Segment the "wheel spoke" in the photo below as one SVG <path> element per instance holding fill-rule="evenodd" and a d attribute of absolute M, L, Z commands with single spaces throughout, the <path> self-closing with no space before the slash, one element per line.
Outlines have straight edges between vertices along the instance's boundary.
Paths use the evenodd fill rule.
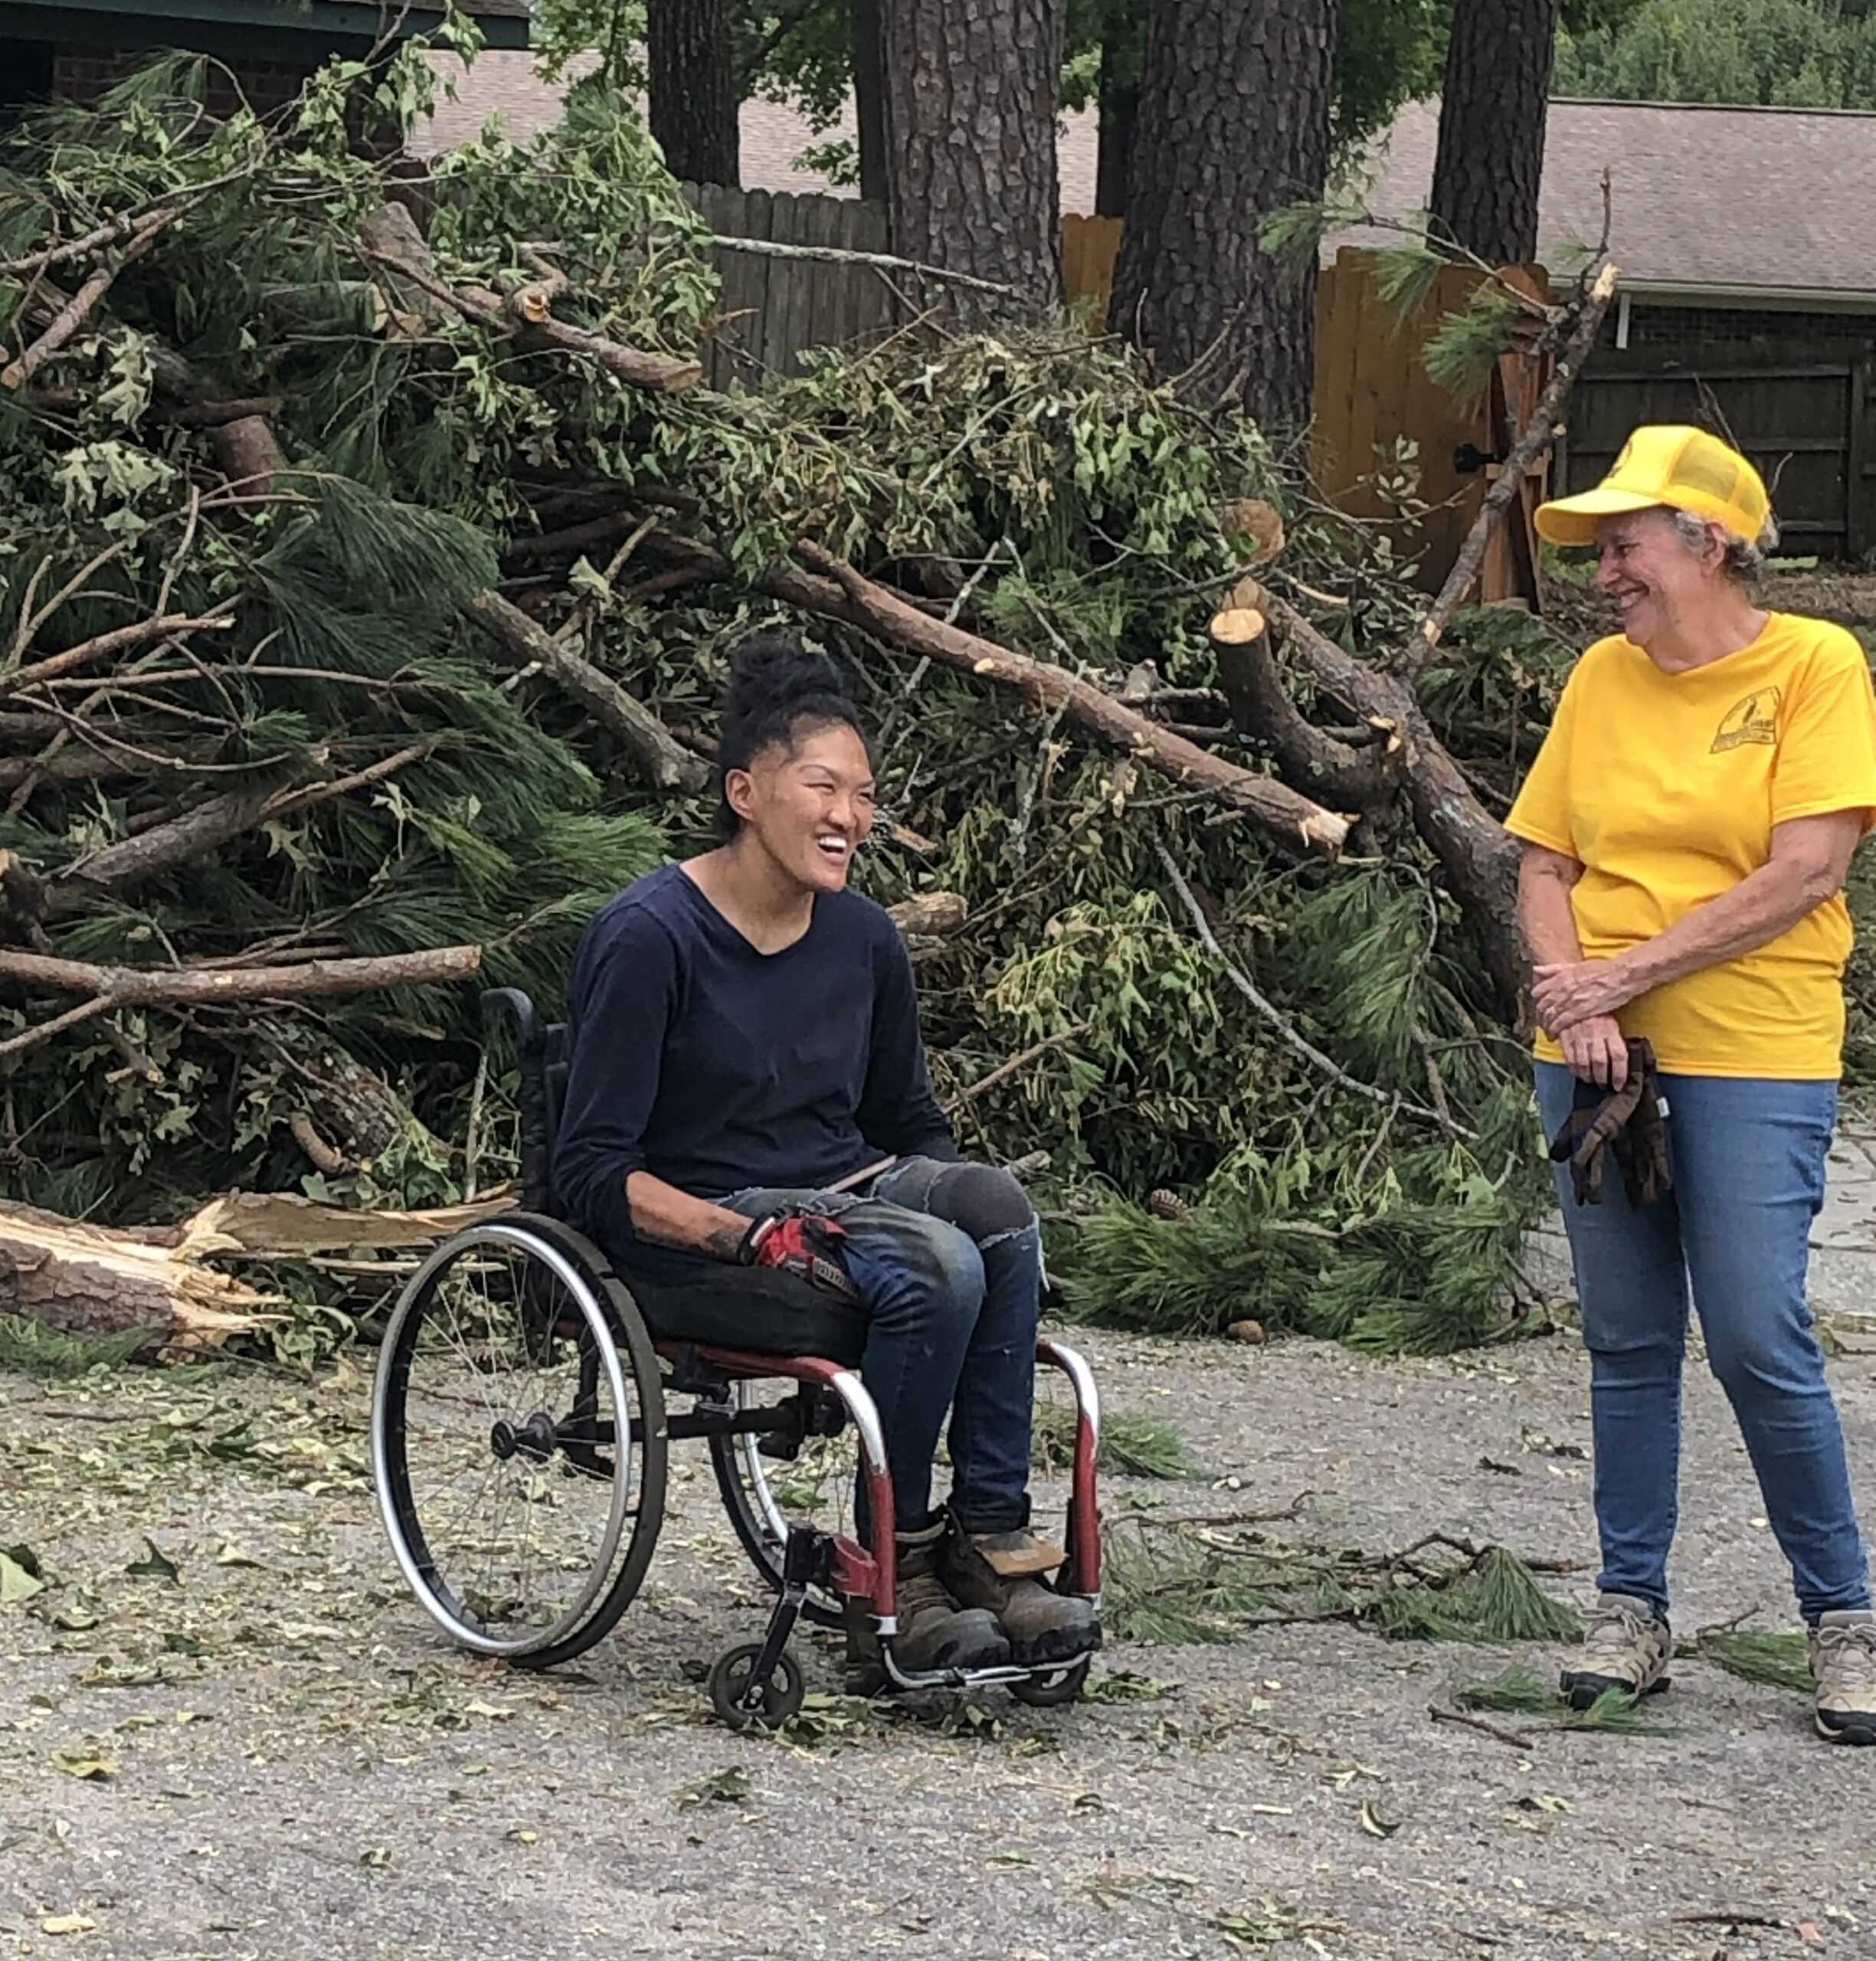
<path fill-rule="evenodd" d="M 601 1298 L 576 1264 L 509 1229 L 471 1228 L 421 1272 L 394 1318 L 379 1392 L 394 1378 L 402 1409 L 390 1430 L 375 1416 L 382 1477 L 391 1481 L 386 1514 L 421 1599 L 459 1638 L 486 1652 L 522 1654 L 565 1642 L 616 1586 L 621 1561 L 660 1521 L 642 1520 L 630 1491 L 637 1374 L 617 1361 Z M 617 1439 L 609 1467 L 598 1443 L 565 1441 L 563 1431 L 610 1426 Z"/>

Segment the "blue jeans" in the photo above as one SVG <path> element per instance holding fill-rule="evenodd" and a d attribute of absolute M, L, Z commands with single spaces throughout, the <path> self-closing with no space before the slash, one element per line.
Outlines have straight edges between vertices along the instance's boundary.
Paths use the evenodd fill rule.
<path fill-rule="evenodd" d="M 1867 1562 L 1853 1504 L 1843 1436 L 1805 1295 L 1809 1226 L 1820 1207 L 1838 1096 L 1835 1082 L 1662 1075 L 1674 1189 L 1651 1206 L 1632 1207 L 1612 1164 L 1599 1206 L 1574 1204 L 1567 1164 L 1557 1167 L 1557 1186 L 1574 1263 L 1583 1337 L 1591 1357 L 1596 1508 L 1603 1554 L 1602 1590 L 1639 1598 L 1666 1612 L 1667 1561 L 1677 1522 L 1681 1379 L 1690 1299 L 1699 1314 L 1710 1365 L 1730 1400 L 1756 1472 L 1769 1521 L 1791 1567 L 1803 1617 L 1870 1605 Z M 1571 1111 L 1574 1078 L 1564 1066 L 1537 1063 L 1537 1098 L 1547 1136 L 1554 1136 Z"/>
<path fill-rule="evenodd" d="M 1039 1228 L 1019 1183 L 1006 1171 L 915 1157 L 900 1161 L 861 1195 L 776 1189 L 748 1190 L 723 1200 L 726 1207 L 756 1218 L 789 1203 L 809 1203 L 838 1219 L 846 1234 L 841 1254 L 872 1318 L 859 1373 L 878 1408 L 886 1444 L 900 1529 L 915 1529 L 930 1516 L 933 1458 L 949 1411 L 948 1451 L 953 1468 L 952 1504 L 969 1531 L 1004 1531 L 1026 1524 L 1036 1336 L 1042 1273 Z"/>

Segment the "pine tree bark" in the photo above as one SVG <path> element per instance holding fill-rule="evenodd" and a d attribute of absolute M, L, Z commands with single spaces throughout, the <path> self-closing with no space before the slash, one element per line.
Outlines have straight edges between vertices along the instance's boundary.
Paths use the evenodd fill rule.
<path fill-rule="evenodd" d="M 893 251 L 907 258 L 1000 283 L 1015 289 L 1015 311 L 1052 309 L 1062 303 L 1060 218 L 1054 111 L 1066 32 L 1066 0 L 882 0 L 889 221 Z M 951 288 L 934 299 L 954 313 L 983 310 L 985 298 Z"/>
<path fill-rule="evenodd" d="M 1459 246 L 1495 264 L 1534 260 L 1538 245 L 1539 200 L 1547 129 L 1547 103 L 1561 0 L 1456 0 L 1442 97 L 1430 212 L 1436 231 L 1442 228 Z"/>
<path fill-rule="evenodd" d="M 1260 248 L 1258 229 L 1273 210 L 1324 195 L 1329 158 L 1331 84 L 1337 0 L 1151 0 L 1137 135 L 1130 168 L 1125 234 L 1116 274 L 1111 325 L 1154 353 L 1162 374 L 1186 376 L 1193 392 L 1211 400 L 1234 399 L 1272 429 L 1300 429 L 1310 418 L 1314 359 L 1315 266 L 1292 272 Z"/>
<path fill-rule="evenodd" d="M 859 190 L 863 200 L 883 204 L 888 200 L 888 185 L 883 34 L 881 0 L 849 0 Z"/>
<path fill-rule="evenodd" d="M 647 0 L 648 123 L 673 175 L 683 181 L 735 186 L 739 183 L 738 94 L 731 0 Z"/>

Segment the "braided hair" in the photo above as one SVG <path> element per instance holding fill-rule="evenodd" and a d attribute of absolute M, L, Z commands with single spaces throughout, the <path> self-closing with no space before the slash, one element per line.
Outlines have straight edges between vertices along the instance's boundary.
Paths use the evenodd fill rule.
<path fill-rule="evenodd" d="M 838 669 L 829 658 L 780 634 L 758 634 L 743 642 L 732 653 L 728 697 L 719 732 L 715 764 L 719 804 L 715 820 L 717 833 L 725 840 L 735 838 L 742 823 L 726 798 L 725 779 L 731 771 L 747 771 L 758 756 L 775 745 L 791 751 L 802 736 L 830 725 L 843 724 L 853 730 L 872 758 L 872 744 Z"/>

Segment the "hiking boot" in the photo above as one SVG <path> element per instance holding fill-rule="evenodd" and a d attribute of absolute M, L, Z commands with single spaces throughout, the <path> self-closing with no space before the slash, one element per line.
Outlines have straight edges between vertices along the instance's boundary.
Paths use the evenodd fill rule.
<path fill-rule="evenodd" d="M 1614 1688 L 1635 1699 L 1668 1689 L 1671 1681 L 1667 1670 L 1673 1652 L 1668 1622 L 1647 1603 L 1632 1596 L 1604 1593 L 1590 1618 L 1576 1664 L 1563 1671 L 1560 1687 L 1573 1708 L 1588 1709 L 1602 1694 Z"/>
<path fill-rule="evenodd" d="M 967 1534 L 952 1514 L 949 1533 L 940 1555 L 939 1570 L 951 1594 L 963 1605 L 990 1611 L 1007 1636 L 1015 1661 L 1026 1665 L 1069 1662 L 1093 1652 L 1102 1645 L 1102 1631 L 1091 1603 L 1080 1596 L 1057 1592 L 1045 1579 L 1066 1563 L 1066 1553 L 1039 1539 L 1026 1527 L 995 1533 Z"/>
<path fill-rule="evenodd" d="M 1825 1612 L 1809 1633 L 1809 1658 L 1816 1684 L 1815 1727 L 1826 1741 L 1863 1745 L 1876 1744 L 1876 1612 L 1866 1609 Z"/>
<path fill-rule="evenodd" d="M 974 1606 L 958 1604 L 938 1576 L 940 1550 L 948 1528 L 943 1516 L 917 1531 L 897 1534 L 897 1632 L 893 1639 L 893 1655 L 900 1668 L 908 1673 L 1001 1666 L 1010 1660 L 1010 1644 L 992 1614 Z M 887 1684 L 876 1632 L 869 1626 L 864 1603 L 850 1603 L 847 1622 L 849 1679 L 856 1692 L 873 1692 Z"/>

